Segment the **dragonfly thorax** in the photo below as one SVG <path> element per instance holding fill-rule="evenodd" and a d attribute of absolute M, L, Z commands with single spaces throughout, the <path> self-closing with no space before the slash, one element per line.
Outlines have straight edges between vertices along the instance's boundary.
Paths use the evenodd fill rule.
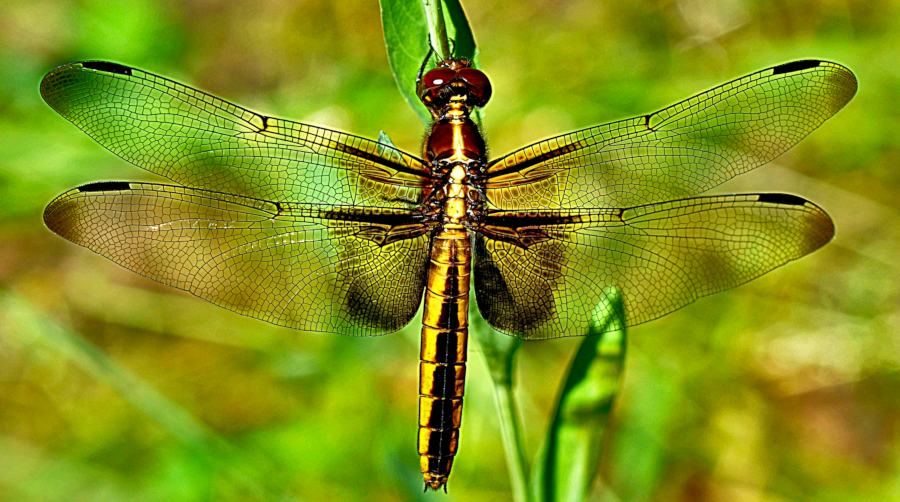
<path fill-rule="evenodd" d="M 427 218 L 437 225 L 453 228 L 470 227 L 481 219 L 484 211 L 483 168 L 483 163 L 470 160 L 447 160 L 434 162 L 434 176 L 435 184 L 430 193 L 426 208 Z"/>
<path fill-rule="evenodd" d="M 483 206 L 483 186 L 484 170 L 487 162 L 485 142 L 478 127 L 470 118 L 471 109 L 468 105 L 465 96 L 453 96 L 443 109 L 433 124 L 425 142 L 423 156 L 431 171 L 434 184 L 429 210 L 434 221 L 448 228 L 461 228 L 478 220 Z"/>
<path fill-rule="evenodd" d="M 452 113 L 456 112 L 464 112 L 464 110 L 451 110 L 451 113 L 446 114 L 438 121 L 434 123 L 426 141 L 423 154 L 426 161 L 434 167 L 435 163 L 461 161 L 477 162 L 486 159 L 485 154 L 486 147 L 482 136 L 477 126 L 469 117 L 467 113 Z M 432 170 L 437 173 L 437 168 Z"/>

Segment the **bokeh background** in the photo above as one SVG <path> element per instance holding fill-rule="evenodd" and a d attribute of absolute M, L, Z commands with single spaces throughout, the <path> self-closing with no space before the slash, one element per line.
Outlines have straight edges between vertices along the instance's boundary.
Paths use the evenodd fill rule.
<path fill-rule="evenodd" d="M 66 189 L 96 180 L 154 180 L 153 176 L 114 157 L 53 112 L 38 96 L 40 77 L 60 63 L 103 58 L 166 75 L 256 110 L 376 138 L 383 129 L 399 147 L 417 153 L 425 129 L 401 98 L 389 72 L 376 0 L 8 1 L 0 3 L 0 501 L 509 500 L 509 487 L 491 389 L 476 345 L 472 347 L 461 448 L 448 495 L 422 495 L 416 448 L 418 326 L 373 340 L 296 332 L 238 316 L 178 291 L 150 282 L 52 234 L 40 220 L 44 205 Z M 649 112 L 732 78 L 789 60 L 812 57 L 838 61 L 857 73 L 860 91 L 844 110 L 778 160 L 721 187 L 716 191 L 781 191 L 801 195 L 823 206 L 836 220 L 837 238 L 825 248 L 737 289 L 702 300 L 661 320 L 631 330 L 623 387 L 612 421 L 594 499 L 632 501 L 900 501 L 900 211 L 900 2 L 887 0 L 675 0 L 628 2 L 480 0 L 464 3 L 496 94 L 483 120 L 491 148 L 496 155 L 561 132 Z M 518 391 L 529 454 L 536 451 L 577 338 L 526 343 L 518 359 Z"/>

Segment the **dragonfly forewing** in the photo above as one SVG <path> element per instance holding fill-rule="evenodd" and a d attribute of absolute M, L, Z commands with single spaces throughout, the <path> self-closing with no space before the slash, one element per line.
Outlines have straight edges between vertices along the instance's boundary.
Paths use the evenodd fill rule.
<path fill-rule="evenodd" d="M 420 160 L 390 146 L 320 127 L 264 116 L 197 90 L 151 73 L 114 63 L 91 61 L 64 65 L 50 72 L 41 82 L 41 94 L 50 106 L 112 152 L 133 164 L 187 186 L 263 199 L 303 203 L 397 207 L 411 207 L 421 201 L 428 173 Z"/>
<path fill-rule="evenodd" d="M 810 60 L 792 62 L 750 74 L 651 114 L 581 130 L 532 144 L 491 162 L 487 170 L 486 196 L 497 209 L 531 210 L 629 207 L 696 195 L 770 161 L 793 146 L 842 108 L 856 94 L 857 82 L 852 72 L 841 65 L 823 61 Z"/>

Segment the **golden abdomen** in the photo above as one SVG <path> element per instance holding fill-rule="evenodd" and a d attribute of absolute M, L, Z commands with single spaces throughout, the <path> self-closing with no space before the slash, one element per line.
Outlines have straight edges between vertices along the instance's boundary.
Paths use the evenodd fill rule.
<path fill-rule="evenodd" d="M 466 230 L 444 228 L 435 235 L 429 268 L 425 298 L 421 347 L 418 450 L 420 455 L 421 467 L 426 486 L 436 490 L 445 484 L 451 469 L 453 458 L 457 451 L 465 381 L 469 291 L 471 268 L 471 244 Z"/>

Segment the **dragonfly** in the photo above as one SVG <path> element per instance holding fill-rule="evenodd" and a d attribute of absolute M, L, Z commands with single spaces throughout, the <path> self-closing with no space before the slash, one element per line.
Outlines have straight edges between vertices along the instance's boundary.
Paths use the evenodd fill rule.
<path fill-rule="evenodd" d="M 727 180 L 766 163 L 788 150 L 847 104 L 858 88 L 854 74 L 842 65 L 820 60 L 797 60 L 752 73 L 652 113 L 551 137 L 490 160 L 474 112 L 490 100 L 493 90 L 487 75 L 466 59 L 445 59 L 417 75 L 417 94 L 432 116 L 420 157 L 400 150 L 390 143 L 260 114 L 152 73 L 113 62 L 87 61 L 62 65 L 45 76 L 40 87 L 43 98 L 56 111 L 121 159 L 170 180 L 166 183 L 106 181 L 88 183 L 59 195 L 45 210 L 44 221 L 53 232 L 146 277 L 186 291 L 236 313 L 299 330 L 358 336 L 386 335 L 407 326 L 424 302 L 421 334 L 418 449 L 425 490 L 445 488 L 458 447 L 465 385 L 470 293 L 473 287 L 479 314 L 497 331 L 527 340 L 586 335 L 593 315 L 611 315 L 612 294 L 620 295 L 628 327 L 655 319 L 705 296 L 735 287 L 824 246 L 835 235 L 832 220 L 819 206 L 793 194 L 774 193 L 698 196 Z"/>

